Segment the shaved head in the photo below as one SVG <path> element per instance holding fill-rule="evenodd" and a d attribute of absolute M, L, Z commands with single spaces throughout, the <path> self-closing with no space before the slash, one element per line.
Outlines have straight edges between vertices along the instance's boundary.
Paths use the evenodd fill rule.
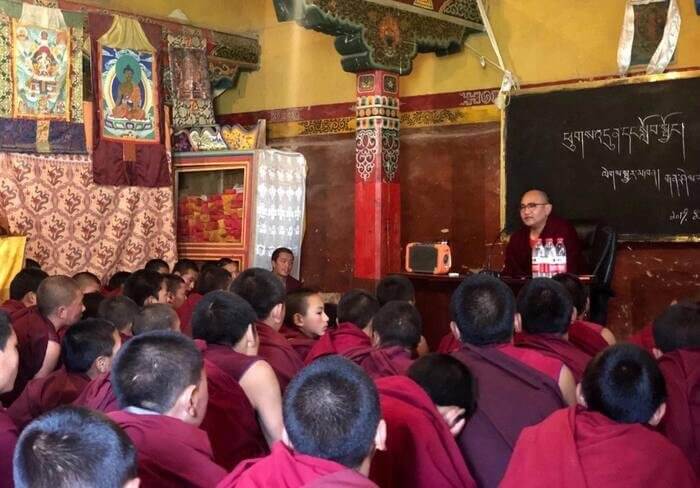
<path fill-rule="evenodd" d="M 540 198 L 543 204 L 544 203 L 550 203 L 549 198 L 546 192 L 543 191 L 538 189 L 531 189 L 524 194 L 522 198 L 523 200 L 527 195 L 527 197 Z"/>
<path fill-rule="evenodd" d="M 73 279 L 66 276 L 57 275 L 46 278 L 39 286 L 37 293 L 37 302 L 40 313 L 46 317 L 52 314 L 59 306 L 69 307 L 81 293 L 79 286 Z"/>

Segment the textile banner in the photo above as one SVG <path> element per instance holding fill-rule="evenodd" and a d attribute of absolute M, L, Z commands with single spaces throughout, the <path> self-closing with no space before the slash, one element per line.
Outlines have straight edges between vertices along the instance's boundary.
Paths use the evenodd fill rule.
<path fill-rule="evenodd" d="M 11 236 L 7 237 L 0 237 L 0 262 L 4 264 L 0 268 L 0 302 L 3 302 L 9 298 L 10 283 L 15 276 L 24 266 L 25 245 L 27 240 L 26 236 Z"/>
<path fill-rule="evenodd" d="M 9 2 L 0 0 L 0 150 L 47 153 L 75 153 L 84 154 L 86 150 L 83 120 L 83 77 L 81 49 L 84 37 L 82 14 L 65 13 L 58 9 Z"/>
<path fill-rule="evenodd" d="M 105 185 L 158 187 L 171 184 L 170 166 L 164 141 L 164 123 L 160 76 L 161 28 L 153 24 L 141 24 L 137 20 L 125 17 L 90 14 L 88 21 L 94 62 L 93 81 L 97 103 L 95 104 L 94 131 L 93 174 L 95 183 Z"/>
<path fill-rule="evenodd" d="M 269 269 L 272 252 L 279 247 L 286 247 L 293 251 L 295 257 L 292 275 L 299 277 L 301 248 L 305 213 L 305 200 L 307 165 L 304 156 L 300 154 L 275 150 L 256 151 L 256 176 L 254 186 L 256 192 L 254 206 L 255 217 L 253 239 L 251 247 L 255 252 L 250 266 Z"/>
<path fill-rule="evenodd" d="M 13 153 L 0 153 L 0 204 L 7 216 L 11 232 L 28 236 L 27 257 L 37 260 L 48 273 L 70 275 L 87 269 L 104 279 L 121 270 L 133 271 L 143 266 L 148 259 L 158 257 L 172 263 L 176 258 L 172 188 L 151 188 L 100 186 L 93 183 L 92 162 L 89 156 L 51 155 L 44 156 Z"/>

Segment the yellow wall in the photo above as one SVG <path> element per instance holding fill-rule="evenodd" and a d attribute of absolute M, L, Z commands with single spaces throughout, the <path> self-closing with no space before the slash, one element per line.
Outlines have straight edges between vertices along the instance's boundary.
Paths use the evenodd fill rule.
<path fill-rule="evenodd" d="M 489 15 L 506 64 L 524 84 L 612 75 L 616 74 L 616 52 L 624 11 L 625 0 L 489 0 Z M 252 24 L 259 29 L 262 47 L 262 70 L 244 75 L 238 88 L 220 96 L 216 107 L 220 113 L 236 113 L 269 109 L 349 102 L 354 101 L 355 75 L 342 72 L 339 55 L 334 50 L 332 37 L 306 30 L 291 22 L 281 24 L 277 22 L 271 0 L 255 0 L 249 3 L 262 2 L 263 18 Z M 466 51 L 442 59 L 430 54 L 422 54 L 415 59 L 413 73 L 401 79 L 401 96 L 408 96 L 459 91 L 500 86 L 501 75 L 493 68 L 481 69 L 477 55 Z M 678 0 L 683 18 L 676 62 L 670 69 L 700 65 L 700 16 L 696 15 L 693 0 Z M 469 37 L 468 43 L 491 59 L 495 58 L 485 33 Z"/>

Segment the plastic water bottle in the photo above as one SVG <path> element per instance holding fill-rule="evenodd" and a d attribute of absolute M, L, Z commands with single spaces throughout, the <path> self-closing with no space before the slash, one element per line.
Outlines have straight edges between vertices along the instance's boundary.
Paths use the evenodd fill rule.
<path fill-rule="evenodd" d="M 543 277 L 550 278 L 553 276 L 553 272 L 555 267 L 556 257 L 556 253 L 554 245 L 554 241 L 551 237 L 545 240 L 544 252 L 545 258 L 544 270 Z"/>
<path fill-rule="evenodd" d="M 563 238 L 558 238 L 555 246 L 557 265 L 556 274 L 563 273 L 567 273 L 567 258 L 566 249 Z"/>
<path fill-rule="evenodd" d="M 535 245 L 532 249 L 532 256 L 531 260 L 532 264 L 532 277 L 535 278 L 542 276 L 544 261 L 543 262 L 544 254 L 544 248 L 542 244 L 542 240 L 538 239 Z"/>

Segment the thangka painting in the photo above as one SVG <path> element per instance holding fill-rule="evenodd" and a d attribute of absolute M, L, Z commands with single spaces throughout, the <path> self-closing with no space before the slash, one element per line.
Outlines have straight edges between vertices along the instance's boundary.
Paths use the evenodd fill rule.
<path fill-rule="evenodd" d="M 99 72 L 101 111 L 101 121 L 102 137 L 108 140 L 141 143 L 160 143 L 158 108 L 157 72 L 156 68 L 154 51 L 139 51 L 131 49 L 119 49 L 100 45 Z"/>
<path fill-rule="evenodd" d="M 69 73 L 71 65 L 71 31 L 65 24 L 56 29 L 52 29 L 23 23 L 23 19 L 13 19 L 13 47 L 12 51 L 14 83 L 13 104 L 13 116 L 19 118 L 70 120 L 70 84 Z"/>

